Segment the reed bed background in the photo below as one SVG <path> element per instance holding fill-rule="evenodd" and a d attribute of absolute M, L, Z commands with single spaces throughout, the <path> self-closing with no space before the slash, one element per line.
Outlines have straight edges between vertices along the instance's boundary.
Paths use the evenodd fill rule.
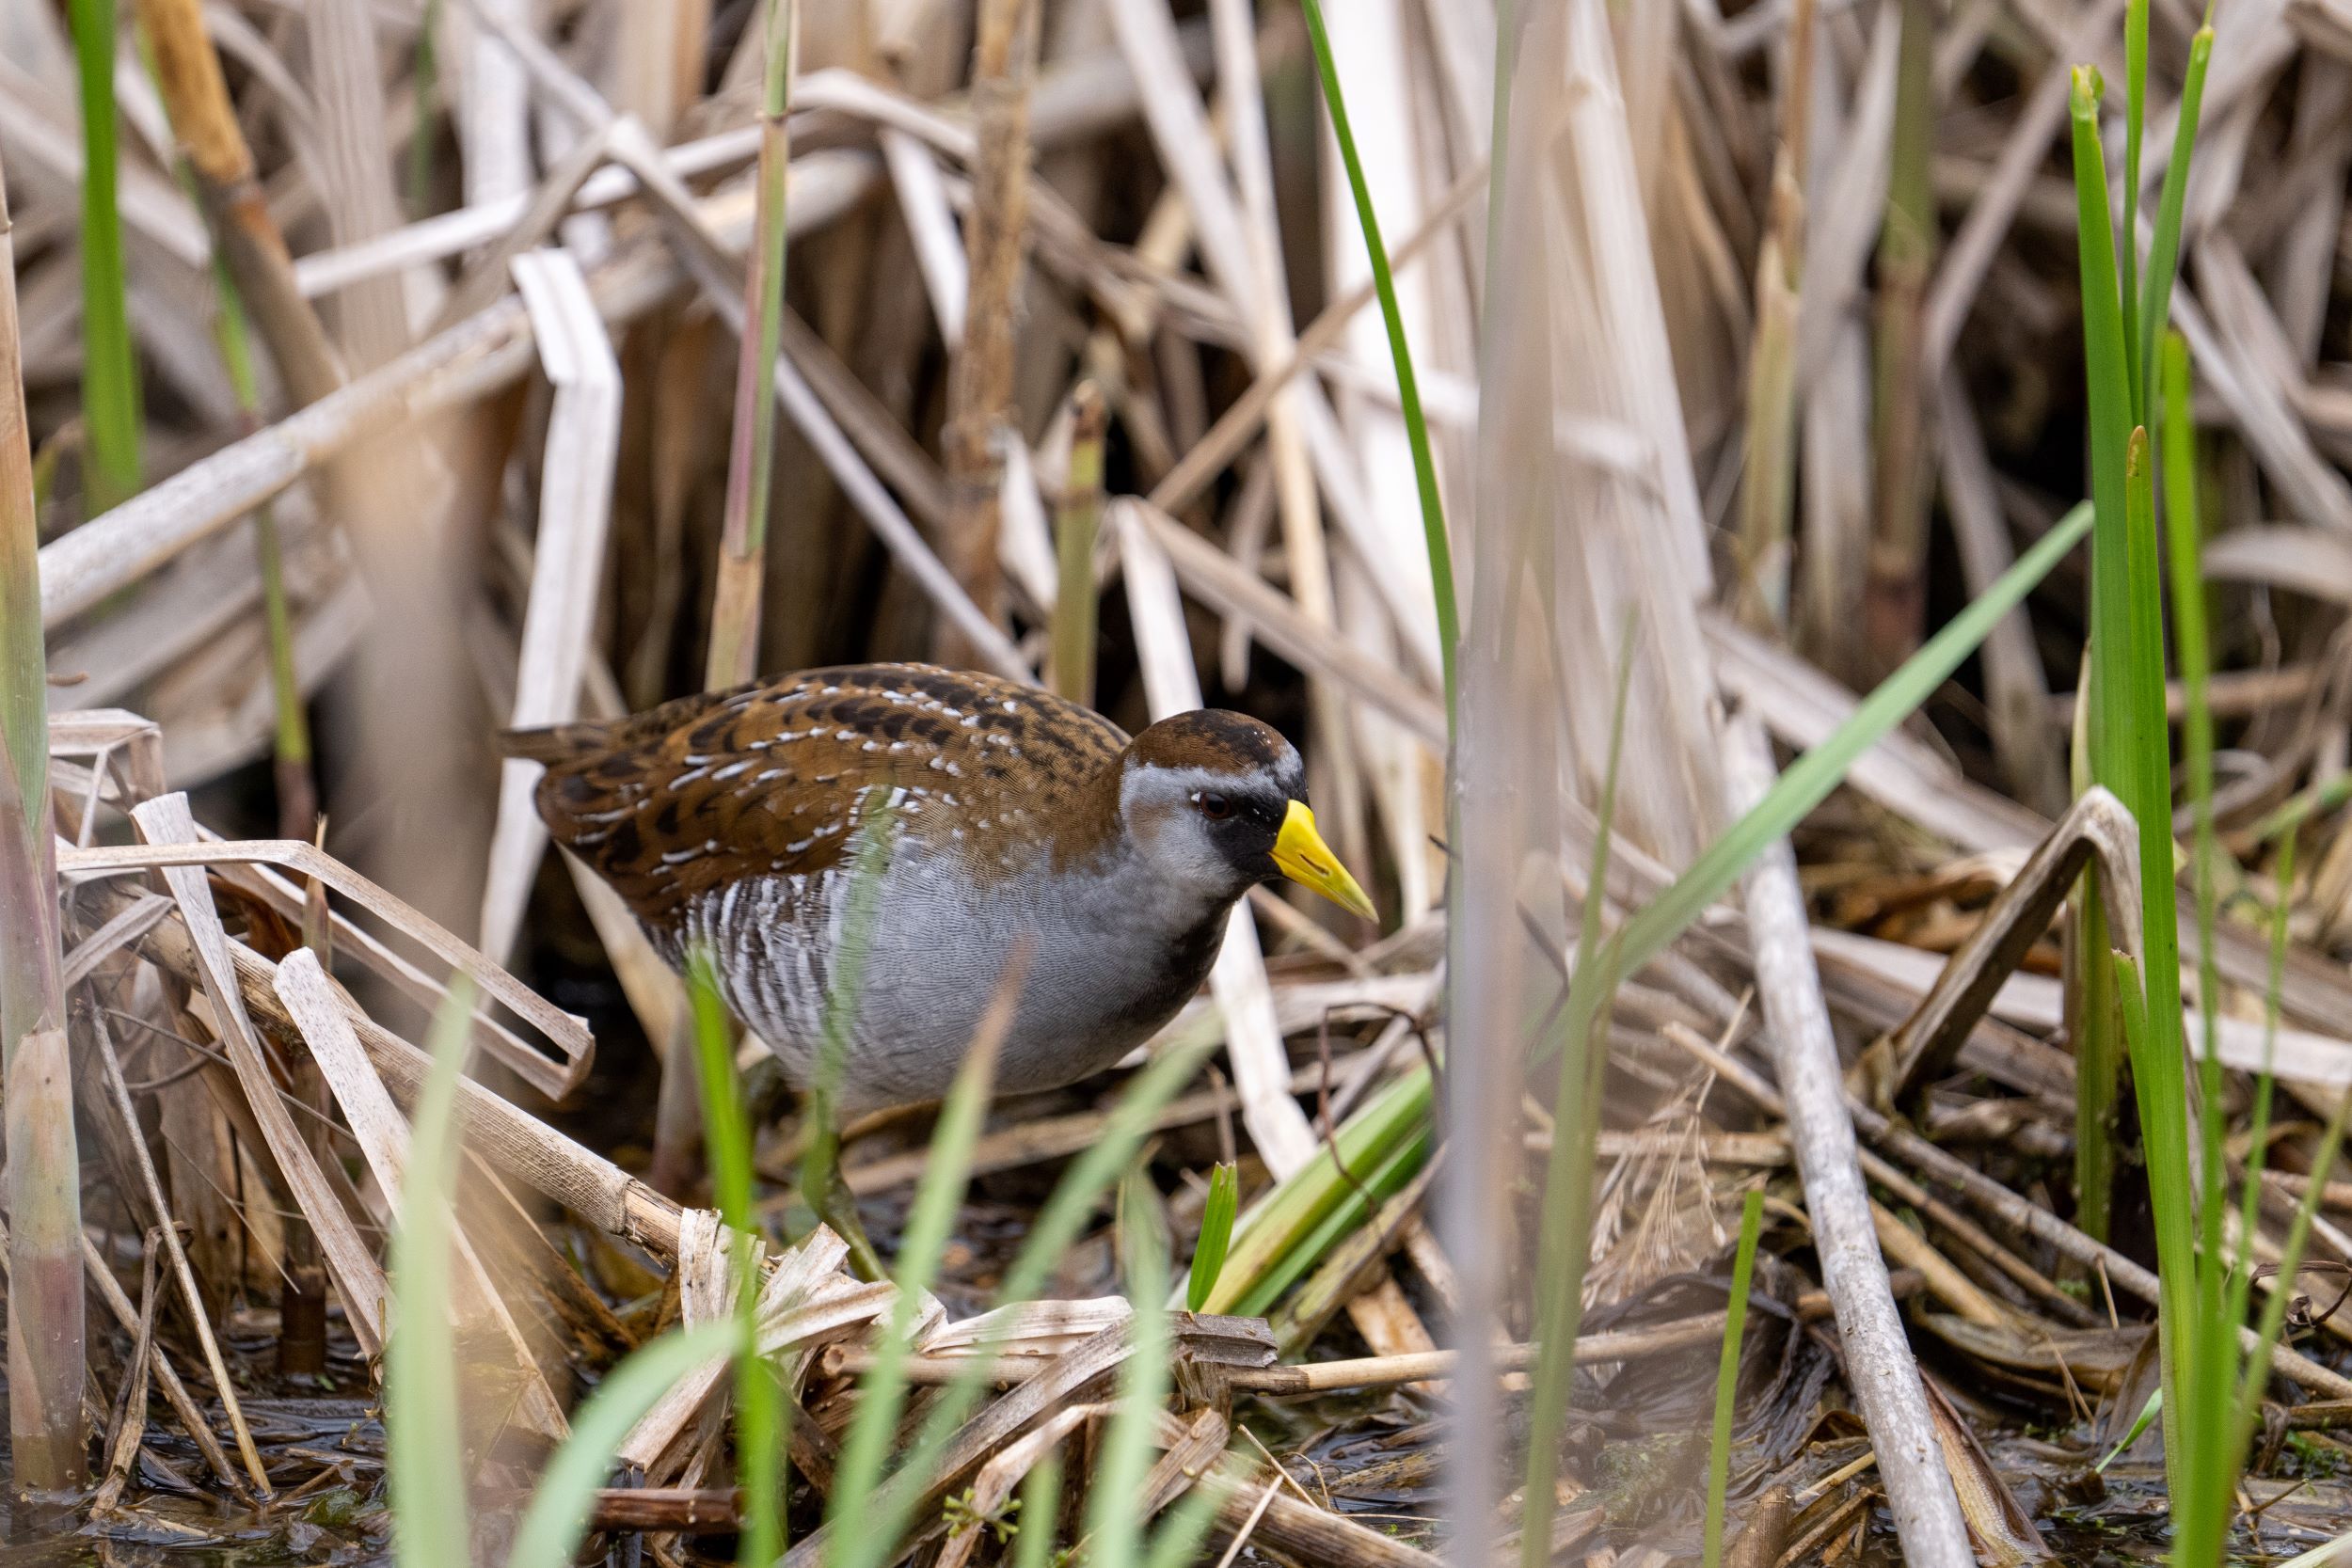
<path fill-rule="evenodd" d="M 2352 12 L 2338 0 L 0 0 L 0 1034 L 4 1063 L 11 1541 L 44 1560 L 1181 1564 L 2332 1562 L 2352 1523 L 2352 1184 L 2335 1171 L 2352 1067 Z M 1260 714 L 1300 742 L 1324 832 L 1375 895 L 1378 927 L 1264 889 L 1238 911 L 1209 988 L 1137 1061 L 1064 1092 L 991 1097 L 1011 974 L 945 1104 L 835 1129 L 588 875 L 552 854 L 499 729 L 622 713 L 759 672 L 921 657 L 1045 683 L 1130 727 L 1205 702 Z M 834 1137 L 882 1256 L 852 1258 L 802 1193 Z M 870 987 L 856 938 L 834 1032 Z"/>

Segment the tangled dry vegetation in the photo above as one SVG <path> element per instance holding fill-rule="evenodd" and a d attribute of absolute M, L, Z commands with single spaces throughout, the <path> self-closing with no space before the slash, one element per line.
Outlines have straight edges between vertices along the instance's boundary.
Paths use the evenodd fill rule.
<path fill-rule="evenodd" d="M 74 41 L 105 1 L 0 0 L 0 163 L 35 495 L 60 914 L 46 1033 L 20 1011 L 7 1084 L 11 1170 L 78 1174 L 79 1224 L 13 1211 L 9 1393 L 21 1480 L 30 1434 L 82 1420 L 94 1489 L 21 1515 L 20 1532 L 322 1562 L 389 1554 L 381 1356 L 390 1328 L 387 1251 L 428 1059 L 416 1044 L 459 976 L 475 998 L 450 1311 L 466 1368 L 465 1452 L 488 1558 L 583 1393 L 633 1346 L 726 1317 L 736 1294 L 729 1234 L 708 1205 L 685 993 L 606 891 L 544 851 L 529 766 L 489 737 L 509 725 L 649 706 L 733 664 L 780 672 L 829 660 L 913 657 L 1001 671 L 1090 696 L 1128 727 L 1210 700 L 1260 713 L 1300 738 L 1334 846 L 1375 868 L 1380 930 L 1253 895 L 1211 991 L 1165 1037 L 1223 1046 L 1176 1094 L 1120 1121 L 1132 1074 L 995 1106 L 937 1277 L 912 1313 L 906 1379 L 918 1391 L 977 1358 L 992 1386 L 926 1473 L 901 1478 L 915 1560 L 1040 1562 L 1007 1503 L 1058 1449 L 1075 1544 L 1136 1321 L 1134 1225 L 1191 1256 L 1211 1171 L 1239 1162 L 1243 1228 L 1205 1302 L 1163 1342 L 1170 1368 L 1138 1519 L 1197 1492 L 1214 1511 L 1200 1560 L 1427 1564 L 1451 1559 L 1654 1565 L 1696 1558 L 1734 1237 L 1759 1192 L 1763 1228 L 1737 1384 L 1727 1561 L 1795 1564 L 2160 1555 L 2163 1472 L 2154 1430 L 2096 1471 L 2156 1386 L 2146 1189 L 2123 1178 L 2110 1223 L 2075 1191 L 2076 1066 L 2058 907 L 2086 875 L 2129 909 L 2132 823 L 2069 782 L 2074 685 L 2087 634 L 2078 556 L 1754 870 L 1615 990 L 1589 1105 L 1518 1044 L 1549 1031 L 1588 911 L 1619 930 L 1772 784 L 1776 762 L 1826 741 L 1924 636 L 1991 588 L 2087 491 L 2074 195 L 2065 142 L 2069 66 L 2099 60 L 2119 80 L 2125 0 L 1522 0 L 1502 69 L 1486 0 L 1348 0 L 1329 37 L 1411 343 L 1455 556 L 1464 563 L 1460 724 L 1449 796 L 1450 652 L 1434 610 L 1406 416 L 1304 21 L 1290 0 L 841 0 L 803 6 L 787 117 L 764 120 L 762 17 L 752 0 L 139 0 L 113 40 L 120 214 L 109 308 L 85 206 Z M 2211 944 L 2233 1194 L 2258 1135 L 2268 1151 L 2245 1211 L 2260 1293 L 2292 1302 L 2236 1527 L 2247 1554 L 2293 1551 L 2352 1522 L 2352 1184 L 2328 1183 L 2293 1277 L 2273 1267 L 2352 1060 L 2352 11 L 2342 0 L 2222 0 L 2172 309 L 2197 367 L 2223 916 Z M 788 1561 L 806 1563 L 896 1292 L 845 1268 L 797 1198 L 793 1121 L 742 1056 L 762 1114 L 762 1340 L 791 1397 Z M 590 1527 L 614 1560 L 688 1562 L 727 1550 L 746 1503 L 732 1480 L 723 1360 L 671 1389 L 621 1440 Z M 1518 1491 L 1553 1144 L 1592 1112 L 1596 1163 L 1557 1502 L 1536 1523 Z M 790 158 L 764 548 L 730 491 L 761 174 Z M 1128 1199 L 1089 1200 L 1041 1302 L 996 1302 L 1059 1166 L 1131 1134 Z M 930 1161 L 929 1115 L 849 1130 L 848 1178 L 886 1246 Z M 2150 8 L 2152 148 L 2166 144 L 2196 24 L 2187 0 Z M 87 1292 L 87 1357 L 43 1360 L 27 1267 Z M 20 933 L 47 925 L 33 863 L 0 865 Z M 1606 878 L 1588 887 L 1605 774 L 1618 781 Z M 1270 1241 L 1271 1193 L 1324 1193 Z M 2253 1075 L 2275 1065 L 2277 1114 L 2258 1126 Z"/>

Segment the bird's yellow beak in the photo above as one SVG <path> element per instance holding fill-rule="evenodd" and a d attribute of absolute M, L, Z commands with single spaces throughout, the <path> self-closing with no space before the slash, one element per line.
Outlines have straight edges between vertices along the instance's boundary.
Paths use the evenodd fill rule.
<path fill-rule="evenodd" d="M 1311 808 L 1295 799 L 1290 804 L 1273 851 L 1274 862 L 1285 876 L 1366 919 L 1377 918 L 1375 907 L 1355 879 L 1340 863 L 1320 836 Z"/>

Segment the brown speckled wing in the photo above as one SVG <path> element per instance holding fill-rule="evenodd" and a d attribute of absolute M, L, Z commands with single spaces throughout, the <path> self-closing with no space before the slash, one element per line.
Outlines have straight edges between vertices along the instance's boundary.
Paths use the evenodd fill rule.
<path fill-rule="evenodd" d="M 511 736 L 511 750 L 548 765 L 536 799 L 554 838 L 602 875 L 650 927 L 671 929 L 691 902 L 748 875 L 814 876 L 840 863 L 866 812 L 893 798 L 906 837 L 960 859 L 978 880 L 1014 869 L 1048 832 L 1062 853 L 1089 850 L 1115 823 L 1115 764 L 1127 737 L 1106 719 L 1038 689 L 979 673 L 905 663 L 827 668 L 723 692 L 684 698 L 612 724 L 574 726 Z"/>

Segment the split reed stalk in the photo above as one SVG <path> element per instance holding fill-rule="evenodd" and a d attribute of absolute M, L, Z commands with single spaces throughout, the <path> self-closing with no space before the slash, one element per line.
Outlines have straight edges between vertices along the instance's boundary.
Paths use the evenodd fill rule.
<path fill-rule="evenodd" d="M 113 0 L 73 0 L 69 11 L 76 57 L 84 156 L 81 250 L 83 268 L 83 403 L 86 447 L 85 512 L 92 516 L 137 492 L 141 482 L 140 441 L 143 413 L 129 321 L 122 224 L 117 202 L 117 142 L 114 80 L 116 26 Z"/>
<path fill-rule="evenodd" d="M 755 232 L 744 283 L 746 327 L 740 338 L 729 467 L 705 686 L 719 690 L 750 680 L 758 673 L 762 594 L 775 434 L 775 379 L 786 277 L 789 143 L 787 116 L 798 26 L 798 0 L 771 0 L 767 9 Z"/>
<path fill-rule="evenodd" d="M 942 436 L 950 487 L 951 518 L 941 554 L 974 604 L 993 625 L 1003 622 L 1001 568 L 998 560 L 1002 468 L 998 439 L 1022 439 L 1013 420 L 1014 336 L 1026 249 L 1030 97 L 1039 47 L 1041 0 L 984 0 L 979 8 L 970 107 L 977 144 L 965 236 L 970 264 L 962 343 L 949 369 L 947 418 Z M 968 638 L 952 626 L 942 626 L 937 637 L 940 662 L 953 666 L 979 663 Z"/>
<path fill-rule="evenodd" d="M 13 245 L 4 174 L 0 174 L 0 1097 L 5 1102 L 9 1422 L 14 1484 L 21 1491 L 65 1491 L 80 1486 L 87 1459 L 84 1421 L 85 1366 L 79 1163 L 66 1034 L 55 847 L 48 806 L 47 683 L 38 571 L 39 539 L 28 423 L 24 397 Z"/>

